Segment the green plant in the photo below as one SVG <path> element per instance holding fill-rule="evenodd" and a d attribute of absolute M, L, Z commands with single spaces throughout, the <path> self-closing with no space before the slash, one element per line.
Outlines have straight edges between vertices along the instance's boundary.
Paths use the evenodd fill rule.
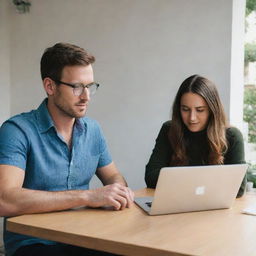
<path fill-rule="evenodd" d="M 30 9 L 31 3 L 28 1 L 30 0 L 13 0 L 13 4 L 15 5 L 17 10 L 18 10 L 19 13 L 24 13 L 29 12 L 29 7 Z"/>
<path fill-rule="evenodd" d="M 247 181 L 253 182 L 253 186 L 255 189 L 256 185 L 256 164 L 253 164 L 249 162 L 248 165 L 249 163 L 249 167 L 247 173 Z"/>

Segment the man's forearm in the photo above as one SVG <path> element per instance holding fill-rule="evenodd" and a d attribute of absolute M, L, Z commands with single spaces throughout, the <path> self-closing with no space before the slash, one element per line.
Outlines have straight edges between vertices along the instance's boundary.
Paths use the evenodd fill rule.
<path fill-rule="evenodd" d="M 14 216 L 23 214 L 34 213 L 38 213 L 63 210 L 81 206 L 87 205 L 88 197 L 88 191 L 77 190 L 67 191 L 62 191 L 56 192 L 32 190 L 28 189 L 20 188 L 13 188 L 1 193 L 0 204 L 0 210 L 1 216 Z"/>
<path fill-rule="evenodd" d="M 58 211 L 73 208 L 85 206 L 91 207 L 112 206 L 117 210 L 121 210 L 126 207 L 130 207 L 133 197 L 132 192 L 122 184 L 118 183 L 119 178 L 113 177 L 114 184 L 91 190 L 78 190 L 53 192 L 33 190 L 21 188 L 14 188 L 6 189 L 0 193 L 0 216 L 13 216 L 25 214 Z M 122 178 L 119 183 L 123 183 Z"/>
<path fill-rule="evenodd" d="M 127 186 L 127 184 L 125 180 L 122 175 L 118 173 L 119 174 L 115 174 L 111 176 L 104 180 L 104 185 L 112 184 L 117 183 L 118 183 L 124 186 Z"/>

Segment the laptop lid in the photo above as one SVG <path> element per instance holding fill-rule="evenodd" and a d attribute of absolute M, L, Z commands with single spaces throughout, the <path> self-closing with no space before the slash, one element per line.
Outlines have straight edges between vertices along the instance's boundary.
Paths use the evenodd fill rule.
<path fill-rule="evenodd" d="M 161 169 L 151 207 L 149 203 L 150 198 L 142 199 L 135 199 L 135 202 L 145 209 L 151 215 L 187 212 L 226 208 L 230 208 L 236 196 L 248 166 L 247 164 L 236 164 L 234 165 L 214 165 L 196 166 L 174 167 L 166 167 Z M 145 201 L 147 206 L 141 201 Z"/>

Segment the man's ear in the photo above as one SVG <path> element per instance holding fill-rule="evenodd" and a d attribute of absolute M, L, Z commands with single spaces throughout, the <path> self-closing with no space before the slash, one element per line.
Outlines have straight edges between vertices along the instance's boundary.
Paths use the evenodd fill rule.
<path fill-rule="evenodd" d="M 48 96 L 49 95 L 53 95 L 55 91 L 55 86 L 56 86 L 53 80 L 48 77 L 44 78 L 43 82 L 44 88 Z"/>

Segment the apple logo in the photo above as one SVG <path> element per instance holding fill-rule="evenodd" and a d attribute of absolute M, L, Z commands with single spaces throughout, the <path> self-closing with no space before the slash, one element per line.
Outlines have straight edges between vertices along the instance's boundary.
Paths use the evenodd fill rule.
<path fill-rule="evenodd" d="M 197 195 L 204 195 L 205 193 L 205 186 L 198 186 L 197 188 L 196 186 L 195 193 Z"/>

